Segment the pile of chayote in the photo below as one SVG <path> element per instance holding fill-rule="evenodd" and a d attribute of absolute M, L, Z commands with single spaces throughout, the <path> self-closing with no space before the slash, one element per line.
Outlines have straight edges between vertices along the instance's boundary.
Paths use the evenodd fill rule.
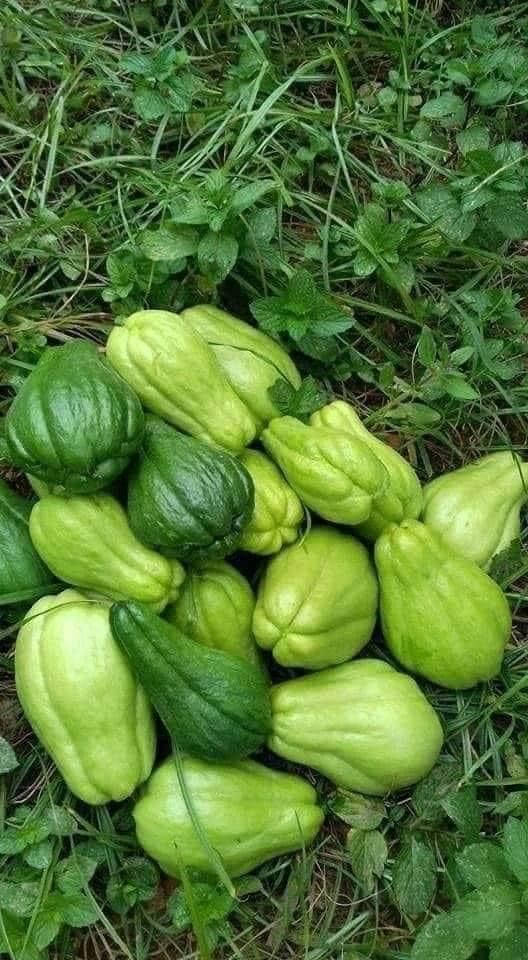
<path fill-rule="evenodd" d="M 104 356 L 89 341 L 48 348 L 14 400 L 4 423 L 10 463 L 26 473 L 38 499 L 33 506 L 4 484 L 0 484 L 0 603 L 32 602 L 16 642 L 16 684 L 25 714 L 74 794 L 90 805 L 125 799 L 146 780 L 134 810 L 138 841 L 168 874 L 178 875 L 183 864 L 210 873 L 212 846 L 233 877 L 313 840 L 324 817 L 314 789 L 304 779 L 246 759 L 217 763 L 185 754 L 179 768 L 169 753 L 152 774 L 156 753 L 156 723 L 143 686 L 111 630 L 109 612 L 112 601 L 144 603 L 191 641 L 251 662 L 272 685 L 268 747 L 283 759 L 312 768 L 343 789 L 381 795 L 419 781 L 435 763 L 444 740 L 440 720 L 416 680 L 388 662 L 440 686 L 461 691 L 498 674 L 512 626 L 507 597 L 486 572 L 494 555 L 520 535 L 520 510 L 527 497 L 528 468 L 510 451 L 497 452 L 422 486 L 412 466 L 395 449 L 370 433 L 350 404 L 338 399 L 312 414 L 308 423 L 279 413 L 273 402 L 277 380 L 299 389 L 300 374 L 282 346 L 248 324 L 212 306 L 198 306 L 176 314 L 152 309 L 136 313 L 111 331 Z M 374 633 L 378 614 L 388 659 L 360 656 Z M 199 677 L 204 695 L 216 677 Z M 248 554 L 271 559 L 249 563 Z M 236 553 L 235 566 L 223 558 Z"/>

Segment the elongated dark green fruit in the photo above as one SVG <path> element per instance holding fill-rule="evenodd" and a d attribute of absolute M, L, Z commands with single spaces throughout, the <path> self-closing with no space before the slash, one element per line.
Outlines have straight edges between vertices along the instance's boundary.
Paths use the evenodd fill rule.
<path fill-rule="evenodd" d="M 264 741 L 270 729 L 270 706 L 269 689 L 258 668 L 247 662 L 222 651 L 208 648 L 189 639 L 175 627 L 169 624 L 138 603 L 117 603 L 111 608 L 110 621 L 113 634 L 128 656 L 142 685 L 176 745 L 191 754 L 206 759 L 225 760 L 245 757 L 255 751 Z"/>
<path fill-rule="evenodd" d="M 39 556 L 31 541 L 28 526 L 32 503 L 20 496 L 0 479 L 0 605 L 34 599 L 54 590 L 54 577 Z"/>

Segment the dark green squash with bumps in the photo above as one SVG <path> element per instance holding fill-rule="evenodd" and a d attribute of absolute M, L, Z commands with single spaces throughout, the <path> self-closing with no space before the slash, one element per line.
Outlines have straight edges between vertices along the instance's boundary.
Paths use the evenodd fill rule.
<path fill-rule="evenodd" d="M 234 456 L 181 433 L 157 418 L 149 416 L 146 420 L 145 431 L 138 457 L 129 479 L 128 510 L 130 524 L 137 537 L 149 546 L 185 561 L 197 562 L 221 558 L 233 552 L 252 513 L 254 504 L 254 487 L 249 473 Z"/>
<path fill-rule="evenodd" d="M 52 574 L 40 558 L 31 541 L 28 524 L 32 503 L 19 495 L 0 479 L 0 605 L 36 599 L 53 589 L 54 579 Z"/>
<path fill-rule="evenodd" d="M 124 470 L 140 442 L 144 424 L 144 417 L 139 400 L 125 381 L 99 357 L 95 345 L 85 341 L 77 341 L 47 349 L 15 398 L 6 417 L 6 437 L 9 455 L 13 464 L 50 485 L 53 493 L 93 493 L 108 485 Z"/>
<path fill-rule="evenodd" d="M 110 621 L 113 634 L 132 664 L 142 685 L 170 734 L 174 744 L 194 756 L 214 760 L 236 759 L 248 756 L 262 745 L 269 731 L 271 722 L 269 688 L 257 666 L 219 650 L 208 648 L 187 638 L 179 629 L 163 620 L 139 603 L 117 603 L 111 608 Z"/>

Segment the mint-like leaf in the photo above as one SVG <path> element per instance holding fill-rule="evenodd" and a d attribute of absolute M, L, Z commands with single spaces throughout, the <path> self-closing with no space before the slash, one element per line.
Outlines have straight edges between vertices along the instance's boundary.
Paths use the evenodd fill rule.
<path fill-rule="evenodd" d="M 393 892 L 398 906 L 402 913 L 415 916 L 427 910 L 434 894 L 436 887 L 436 864 L 434 855 L 429 845 L 414 835 L 404 844 L 394 863 L 392 874 L 393 884 Z"/>
<path fill-rule="evenodd" d="M 307 376 L 297 390 L 287 381 L 281 377 L 267 390 L 273 403 L 281 415 L 292 416 L 304 421 L 316 410 L 321 408 L 328 400 L 328 393 L 313 377 Z"/>

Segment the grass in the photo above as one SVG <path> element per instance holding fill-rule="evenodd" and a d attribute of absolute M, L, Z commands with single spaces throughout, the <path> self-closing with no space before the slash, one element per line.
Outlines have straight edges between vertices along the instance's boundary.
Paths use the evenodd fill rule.
<path fill-rule="evenodd" d="M 528 169 L 523 145 L 528 129 L 528 3 L 349 0 L 224 0 L 200 3 L 36 2 L 5 1 L 0 16 L 3 43 L 0 62 L 0 270 L 1 402 L 3 412 L 45 345 L 81 336 L 102 342 L 113 321 L 141 306 L 177 308 L 212 299 L 249 319 L 252 304 L 282 295 L 293 277 L 295 309 L 306 322 L 301 332 L 282 309 L 280 329 L 305 375 L 312 375 L 337 395 L 352 398 L 373 428 L 401 447 L 424 479 L 493 449 L 526 447 L 528 397 L 526 317 Z M 421 790 L 330 816 L 314 851 L 270 863 L 240 887 L 238 900 L 188 881 L 187 900 L 142 857 L 135 846 L 128 806 L 92 811 L 73 801 L 23 722 L 14 694 L 12 646 L 21 609 L 7 611 L 0 636 L 0 732 L 15 748 L 19 766 L 0 779 L 0 937 L 10 939 L 12 960 L 191 957 L 196 948 L 189 909 L 203 949 L 224 957 L 407 960 L 419 926 L 465 892 L 453 856 L 478 835 L 500 839 L 509 814 L 527 812 L 528 643 L 526 629 L 526 554 L 511 555 L 502 575 L 514 613 L 514 637 L 498 681 L 466 693 L 428 690 L 445 723 L 447 766 Z M 313 299 L 310 278 L 341 320 L 342 330 L 330 333 L 300 295 Z M 415 861 L 406 867 L 408 880 L 431 895 L 403 905 L 394 881 L 414 840 Z M 373 832 L 384 834 L 385 855 L 373 855 Z M 189 223 L 189 208 L 208 210 L 203 222 Z M 503 959 L 483 946 L 463 955 Z M 346 832 L 362 830 L 355 855 Z M 19 850 L 8 847 L 16 823 Z M 329 785 L 316 781 L 331 806 Z M 248 187 L 244 209 L 236 192 Z"/>

